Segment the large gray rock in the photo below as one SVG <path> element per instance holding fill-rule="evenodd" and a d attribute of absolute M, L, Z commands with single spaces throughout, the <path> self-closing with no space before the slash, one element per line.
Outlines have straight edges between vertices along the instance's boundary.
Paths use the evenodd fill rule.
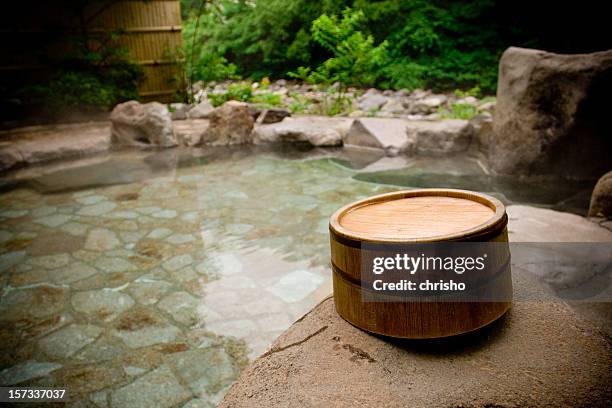
<path fill-rule="evenodd" d="M 209 125 L 209 121 L 205 119 L 186 119 L 188 120 L 174 121 L 173 124 L 174 132 L 180 145 L 189 147 L 199 145 L 201 141 L 203 133 L 205 132 Z"/>
<path fill-rule="evenodd" d="M 608 219 L 612 219 L 612 170 L 602 176 L 598 181 L 593 191 L 591 198 L 589 210 L 589 216 L 596 217 L 603 217 Z"/>
<path fill-rule="evenodd" d="M 534 407 L 555 406 L 609 406 L 612 400 L 609 364 L 612 355 L 607 338 L 589 323 L 583 321 L 563 303 L 552 301 L 530 302 L 516 302 L 506 316 L 490 326 L 469 335 L 435 341 L 401 341 L 368 334 L 350 325 L 335 312 L 333 299 L 328 298 L 299 320 L 277 339 L 270 349 L 248 367 L 221 402 L 220 407 L 280 407 L 301 406 L 368 407 L 422 407 L 460 406 L 475 407 L 493 406 L 497 407 L 524 406 Z M 514 281 L 516 287 L 534 292 L 534 280 L 517 271 Z"/>
<path fill-rule="evenodd" d="M 251 105 L 249 110 L 254 119 L 257 123 L 261 123 L 268 124 L 280 122 L 287 117 L 291 117 L 291 113 L 288 109 L 280 108 L 262 108 L 255 106 Z"/>
<path fill-rule="evenodd" d="M 415 153 L 419 155 L 440 156 L 466 151 L 470 145 L 472 134 L 472 127 L 467 120 L 449 119 L 448 120 L 434 121 L 412 122 L 408 128 L 408 139 L 415 141 Z"/>
<path fill-rule="evenodd" d="M 580 304 L 586 304 L 588 299 L 595 295 L 601 304 L 612 298 L 612 286 L 605 283 L 612 274 L 605 272 L 612 257 L 612 232 L 590 219 L 573 214 L 522 205 L 509 205 L 507 209 L 509 220 L 509 239 L 512 244 L 512 266 L 524 269 L 558 293 L 563 293 L 566 299 L 578 298 Z M 607 324 L 603 325 L 605 330 L 611 329 L 612 315 L 606 312 Z M 594 244 L 586 246 L 586 242 Z M 598 290 L 592 291 L 593 286 Z"/>
<path fill-rule="evenodd" d="M 415 114 L 428 114 L 436 112 L 441 106 L 445 104 L 448 98 L 444 95 L 431 95 L 423 98 L 415 100 L 410 107 L 410 113 Z"/>
<path fill-rule="evenodd" d="M 380 111 L 382 114 L 397 115 L 405 112 L 405 103 L 404 98 L 391 98 L 383 105 Z"/>
<path fill-rule="evenodd" d="M 118 105 L 112 110 L 110 118 L 112 123 L 111 127 L 113 143 L 128 146 L 156 146 L 169 147 L 176 146 L 177 142 L 173 132 L 171 117 L 167 106 L 156 102 L 151 102 L 146 104 L 142 104 L 136 101 L 129 101 Z"/>
<path fill-rule="evenodd" d="M 465 151 L 470 145 L 472 133 L 472 128 L 468 121 L 460 120 L 426 121 L 410 121 L 401 119 L 371 118 L 356 119 L 344 140 L 345 145 L 382 149 L 387 156 L 394 156 L 398 154 L 412 154 L 440 156 Z"/>
<path fill-rule="evenodd" d="M 400 119 L 372 118 L 361 118 L 354 121 L 343 141 L 345 145 L 362 147 L 380 149 L 384 150 L 386 155 L 391 156 L 412 151 L 414 144 L 414 139 L 408 138 L 408 122 Z"/>
<path fill-rule="evenodd" d="M 8 143 L 4 144 L 5 145 L 0 144 L 0 171 L 4 171 L 17 166 L 23 162 L 23 159 L 18 149 L 14 146 Z"/>
<path fill-rule="evenodd" d="M 493 137 L 491 141 L 489 156 L 493 169 L 499 173 L 512 174 L 554 174 L 576 178 L 581 177 L 596 177 L 612 168 L 612 122 L 608 119 L 610 91 L 612 87 L 612 50 L 589 54 L 571 55 L 562 55 L 536 50 L 511 47 L 503 53 L 500 63 Z"/>
<path fill-rule="evenodd" d="M 378 90 L 374 89 L 370 89 L 358 99 L 357 104 L 358 109 L 365 112 L 370 112 L 375 111 L 381 108 L 389 99 L 389 98 L 381 94 Z"/>
<path fill-rule="evenodd" d="M 489 149 L 490 141 L 492 136 L 493 130 L 493 120 L 491 115 L 487 114 L 479 114 L 469 120 L 473 130 L 473 142 L 475 143 L 475 147 L 482 153 L 487 154 Z"/>
<path fill-rule="evenodd" d="M 229 101 L 220 107 L 215 109 L 209 117 L 210 118 L 209 125 L 202 135 L 202 143 L 212 145 L 229 145 L 249 143 L 252 142 L 252 131 L 254 124 L 252 116 L 250 115 L 248 105 L 245 103 L 234 101 Z"/>
<path fill-rule="evenodd" d="M 342 144 L 343 137 L 347 132 L 352 120 L 341 118 L 317 117 L 289 117 L 278 123 L 270 124 L 257 125 L 253 132 L 254 142 L 258 144 L 271 143 L 302 142 L 306 142 L 314 146 L 338 146 Z"/>
<path fill-rule="evenodd" d="M 184 120 L 188 118 L 187 113 L 192 109 L 192 105 L 184 103 L 172 103 L 169 105 L 171 113 L 171 118 L 173 121 L 176 120 Z"/>
<path fill-rule="evenodd" d="M 187 117 L 191 119 L 206 119 L 210 117 L 215 108 L 211 104 L 208 99 L 203 99 L 202 101 L 192 108 L 187 112 Z"/>
<path fill-rule="evenodd" d="M 14 167 L 41 163 L 69 158 L 73 158 L 95 154 L 107 151 L 111 145 L 111 134 L 109 122 L 95 122 L 83 124 L 36 126 L 14 129 L 8 131 L 0 132 L 0 136 L 4 139 L 0 144 L 0 171 L 4 171 Z"/>

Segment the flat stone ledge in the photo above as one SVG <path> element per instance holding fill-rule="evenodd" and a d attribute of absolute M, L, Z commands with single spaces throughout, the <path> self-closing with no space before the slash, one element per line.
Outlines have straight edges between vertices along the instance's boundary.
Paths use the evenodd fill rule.
<path fill-rule="evenodd" d="M 350 325 L 335 312 L 332 298 L 327 298 L 280 336 L 268 351 L 251 364 L 227 394 L 220 407 L 279 407 L 302 406 L 367 407 L 392 407 L 491 406 L 500 407 L 531 406 L 610 406 L 612 399 L 610 363 L 612 356 L 609 338 L 581 319 L 566 305 L 557 301 L 514 303 L 512 310 L 492 325 L 467 335 L 436 341 L 402 341 L 372 336 Z M 519 272 L 514 278 L 521 288 L 535 288 L 530 277 Z"/>
<path fill-rule="evenodd" d="M 91 155 L 108 151 L 111 146 L 110 122 L 91 122 L 76 124 L 40 126 L 21 128 L 0 132 L 0 171 L 22 166 L 42 163 L 60 159 Z"/>
<path fill-rule="evenodd" d="M 279 122 L 268 124 L 257 124 L 253 131 L 254 144 L 277 143 L 294 143 L 305 142 L 315 146 L 329 147 L 342 145 L 342 139 L 344 138 L 353 122 L 353 119 L 341 117 L 307 116 L 296 116 L 292 117 L 288 117 Z"/>

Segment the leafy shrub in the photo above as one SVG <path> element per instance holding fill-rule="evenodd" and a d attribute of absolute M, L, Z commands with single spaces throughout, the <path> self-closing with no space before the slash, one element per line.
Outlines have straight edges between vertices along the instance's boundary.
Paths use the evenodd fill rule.
<path fill-rule="evenodd" d="M 201 48 L 202 53 L 220 55 L 238 67 L 237 75 L 257 80 L 264 77 L 277 77 L 282 76 L 302 65 L 311 64 L 316 67 L 322 60 L 324 56 L 321 49 L 315 49 L 311 36 L 311 26 L 313 21 L 323 13 L 333 14 L 338 13 L 345 7 L 349 5 L 347 1 L 277 0 L 183 0 L 183 13 L 190 16 L 183 25 L 184 42 L 187 47 L 191 46 L 192 30 L 187 26 L 196 27 L 191 22 L 202 9 L 200 23 L 195 42 L 196 48 Z"/>
<path fill-rule="evenodd" d="M 237 68 L 235 64 L 229 63 L 224 57 L 213 54 L 200 54 L 196 60 L 192 68 L 196 79 L 206 82 L 230 79 L 239 79 L 240 77 L 236 74 Z"/>
<path fill-rule="evenodd" d="M 237 83 L 229 84 L 227 92 L 228 100 L 233 100 L 245 102 L 251 102 L 253 95 L 253 91 L 252 86 L 250 82 L 239 82 Z"/>
<path fill-rule="evenodd" d="M 442 92 L 456 88 L 469 89 L 478 84 L 483 94 L 495 93 L 498 60 L 504 49 L 511 45 L 547 49 L 557 52 L 588 52 L 610 48 L 610 36 L 601 36 L 596 28 L 601 27 L 607 14 L 590 5 L 582 7 L 551 7 L 544 5 L 486 0 L 267 0 L 182 0 L 184 21 L 185 46 L 196 45 L 195 60 L 218 68 L 199 72 L 200 79 L 213 78 L 220 79 L 233 75 L 258 79 L 267 76 L 274 78 L 284 77 L 302 67 L 308 67 L 310 73 L 316 72 L 323 63 L 336 55 L 317 40 L 312 29 L 313 22 L 323 16 L 338 16 L 348 7 L 364 16 L 358 28 L 365 40 L 372 35 L 375 44 L 387 43 L 388 62 L 379 76 L 378 70 L 364 72 L 368 77 L 373 73 L 376 86 L 395 88 L 429 87 Z M 581 14 L 584 21 L 597 21 L 592 30 L 566 30 Z M 198 10 L 202 10 L 198 34 L 193 36 L 194 18 Z M 540 24 L 543 20 L 556 22 L 552 25 Z M 226 66 L 236 67 L 236 71 L 226 70 Z"/>
<path fill-rule="evenodd" d="M 254 94 L 252 98 L 251 97 L 251 102 L 260 105 L 264 107 L 272 107 L 281 105 L 282 99 L 281 95 L 268 92 L 261 92 L 263 93 Z"/>
<path fill-rule="evenodd" d="M 319 106 L 319 114 L 330 116 L 334 116 L 339 115 L 350 113 L 352 109 L 352 103 L 353 99 L 341 93 L 337 93 L 336 91 L 328 92 L 328 93 Z"/>
<path fill-rule="evenodd" d="M 352 111 L 353 98 L 341 91 L 341 87 L 332 86 L 327 88 L 322 94 L 322 99 L 313 101 L 310 108 L 310 113 L 321 115 L 332 116 L 348 114 Z"/>
<path fill-rule="evenodd" d="M 219 93 L 209 94 L 209 98 L 213 106 L 219 106 L 228 101 L 233 100 L 243 102 L 250 102 L 253 96 L 253 92 L 252 87 L 250 82 L 240 82 L 236 83 L 229 84 L 227 91 L 223 93 Z"/>
<path fill-rule="evenodd" d="M 229 100 L 227 96 L 227 93 L 216 93 L 214 94 L 209 94 L 208 97 L 209 101 L 211 102 L 212 106 L 217 107 L 222 105 Z"/>
<path fill-rule="evenodd" d="M 324 48 L 331 52 L 333 56 L 322 63 L 316 70 L 311 72 L 307 67 L 300 67 L 294 77 L 307 77 L 310 82 L 319 82 L 329 84 L 336 82 L 346 85 L 372 86 L 381 74 L 380 68 L 386 64 L 388 59 L 386 41 L 374 47 L 374 38 L 370 35 L 366 35 L 358 29 L 365 19 L 364 13 L 346 8 L 342 14 L 341 20 L 335 16 L 322 15 L 312 23 L 312 38 Z"/>
<path fill-rule="evenodd" d="M 183 0 L 183 13 L 190 16 L 184 24 L 185 45 L 196 44 L 195 59 L 201 67 L 195 76 L 204 80 L 229 78 L 234 75 L 258 79 L 265 76 L 285 77 L 290 73 L 299 74 L 299 66 L 307 70 L 296 76 L 318 82 L 325 81 L 373 85 L 390 88 L 404 88 L 429 87 L 439 90 L 471 87 L 478 84 L 485 93 L 491 93 L 496 87 L 498 57 L 508 44 L 521 45 L 524 41 L 521 31 L 506 22 L 511 17 L 500 11 L 503 7 L 490 0 L 448 2 L 441 0 L 383 0 L 379 1 L 359 0 L 316 1 L 304 0 L 210 0 L 205 3 L 196 40 L 193 42 L 194 10 L 200 10 L 201 0 Z M 347 8 L 352 10 L 348 16 L 341 11 Z M 371 54 L 378 47 L 380 54 Z M 207 64 L 215 69 L 203 69 Z"/>
<path fill-rule="evenodd" d="M 451 103 L 451 109 L 449 110 L 446 108 L 441 108 L 437 111 L 441 118 L 457 119 L 461 119 L 468 120 L 472 118 L 478 114 L 478 110 L 476 106 L 470 104 L 464 103 Z"/>
<path fill-rule="evenodd" d="M 467 90 L 454 89 L 454 94 L 459 98 L 464 98 L 470 96 L 478 98 L 481 94 L 481 90 L 479 86 L 477 85 Z"/>
<path fill-rule="evenodd" d="M 214 16 L 209 13 L 201 15 L 194 12 L 191 17 L 183 21 L 182 28 L 184 46 L 182 50 L 184 57 L 186 72 L 187 77 L 194 81 L 199 80 L 204 82 L 219 81 L 230 79 L 239 79 L 239 75 L 237 75 L 237 66 L 229 61 L 217 51 L 209 49 L 205 46 L 206 40 L 206 35 L 205 26 L 214 23 Z"/>
<path fill-rule="evenodd" d="M 138 86 L 144 76 L 141 66 L 128 60 L 124 49 L 119 48 L 110 47 L 94 52 L 80 53 L 70 58 L 59 62 L 54 74 L 48 82 L 30 84 L 19 90 L 18 95 L 30 104 L 42 106 L 51 111 L 58 111 L 64 108 L 75 108 L 86 109 L 95 108 L 108 109 L 118 103 L 133 99 L 139 99 Z"/>
<path fill-rule="evenodd" d="M 310 100 L 298 93 L 292 93 L 289 95 L 292 99 L 292 102 L 290 103 L 289 108 L 293 114 L 298 114 L 305 113 L 308 111 L 312 104 Z"/>
<path fill-rule="evenodd" d="M 227 91 L 222 93 L 214 93 L 207 95 L 213 106 L 219 106 L 228 101 L 231 100 L 254 103 L 266 107 L 279 106 L 283 100 L 280 95 L 269 92 L 262 92 L 254 95 L 253 87 L 251 82 L 237 82 L 229 85 Z"/>

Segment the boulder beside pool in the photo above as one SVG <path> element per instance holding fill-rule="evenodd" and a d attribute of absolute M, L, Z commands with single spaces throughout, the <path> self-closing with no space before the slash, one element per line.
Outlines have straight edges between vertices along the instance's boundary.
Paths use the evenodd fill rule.
<path fill-rule="evenodd" d="M 253 131 L 253 140 L 255 144 L 280 143 L 303 143 L 321 147 L 329 147 L 342 145 L 342 139 L 351 125 L 352 120 L 347 118 L 336 118 L 309 116 L 302 117 L 288 117 L 280 122 L 269 124 L 257 124 Z"/>
<path fill-rule="evenodd" d="M 332 298 L 327 298 L 280 336 L 270 349 L 248 367 L 227 394 L 220 407 L 317 406 L 352 407 L 531 406 L 610 406 L 611 399 L 609 362 L 612 357 L 608 340 L 589 324 L 578 319 L 576 314 L 565 305 L 557 302 L 532 302 L 516 303 L 507 316 L 490 326 L 470 335 L 434 342 L 390 340 L 370 335 L 350 325 L 336 314 Z M 524 287 L 533 283 L 523 282 Z"/>
<path fill-rule="evenodd" d="M 511 47 L 503 53 L 499 65 L 499 77 L 493 127 L 489 148 L 489 160 L 494 170 L 501 174 L 525 175 L 554 174 L 571 178 L 595 178 L 612 168 L 612 154 L 611 123 L 608 118 L 610 89 L 612 89 L 612 50 L 586 54 L 557 54 L 539 50 Z"/>
<path fill-rule="evenodd" d="M 202 136 L 202 144 L 215 146 L 251 143 L 253 138 L 251 134 L 254 125 L 254 121 L 249 112 L 248 104 L 232 100 L 227 102 L 210 113 L 209 117 L 210 121 L 208 127 L 204 132 Z"/>
<path fill-rule="evenodd" d="M 589 216 L 594 217 L 601 217 L 609 219 L 612 219 L 612 170 L 602 176 L 598 181 L 593 191 L 591 198 L 589 212 Z"/>
<path fill-rule="evenodd" d="M 173 130 L 171 116 L 167 106 L 157 102 L 153 102 L 142 104 L 136 101 L 130 101 L 116 105 L 110 115 L 112 136 L 113 144 L 128 146 L 148 146 L 171 147 L 176 146 L 177 142 Z"/>

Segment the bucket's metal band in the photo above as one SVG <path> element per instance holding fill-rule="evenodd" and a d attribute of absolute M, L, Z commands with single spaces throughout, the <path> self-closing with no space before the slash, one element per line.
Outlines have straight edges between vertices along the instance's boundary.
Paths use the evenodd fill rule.
<path fill-rule="evenodd" d="M 331 261 L 331 264 L 333 273 L 337 274 L 339 278 L 352 285 L 360 288 L 361 290 L 374 293 L 378 293 L 376 290 L 370 289 L 372 282 L 363 281 L 352 276 L 341 269 Z M 486 278 L 485 282 L 492 282 L 500 278 L 510 270 L 511 258 L 509 255 L 501 266 L 497 270 Z M 390 294 L 386 293 L 385 296 L 390 296 L 405 297 L 406 295 L 402 293 L 394 294 Z M 477 286 L 471 289 L 474 290 L 482 289 L 482 286 Z"/>
<path fill-rule="evenodd" d="M 380 245 L 380 249 L 391 250 L 400 250 L 405 249 L 405 245 L 413 243 L 397 243 L 387 242 L 365 241 L 357 239 L 353 239 L 339 234 L 330 226 L 329 231 L 335 241 L 349 247 L 360 249 L 365 244 L 371 249 L 376 249 L 376 247 Z M 501 220 L 490 229 L 469 236 L 453 239 L 441 241 L 430 241 L 433 242 L 488 242 L 502 234 L 507 226 L 508 217 L 505 213 Z M 417 244 L 429 242 L 423 241 L 425 242 L 417 242 Z"/>

